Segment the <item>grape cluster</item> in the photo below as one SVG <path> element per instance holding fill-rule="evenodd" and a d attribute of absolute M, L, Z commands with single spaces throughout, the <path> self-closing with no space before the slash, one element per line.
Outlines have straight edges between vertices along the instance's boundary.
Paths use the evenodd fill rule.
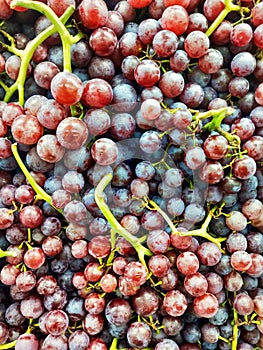
<path fill-rule="evenodd" d="M 31 350 L 258 350 L 263 349 L 263 42 L 263 2 L 257 0 L 0 0 L 0 310 L 0 349 Z"/>

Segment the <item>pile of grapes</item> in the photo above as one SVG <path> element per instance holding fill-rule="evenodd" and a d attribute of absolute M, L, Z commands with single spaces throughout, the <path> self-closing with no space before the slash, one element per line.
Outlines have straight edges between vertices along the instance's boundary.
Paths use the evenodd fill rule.
<path fill-rule="evenodd" d="M 257 0 L 0 0 L 0 294 L 0 349 L 35 350 L 263 350 L 263 36 L 263 1 Z"/>

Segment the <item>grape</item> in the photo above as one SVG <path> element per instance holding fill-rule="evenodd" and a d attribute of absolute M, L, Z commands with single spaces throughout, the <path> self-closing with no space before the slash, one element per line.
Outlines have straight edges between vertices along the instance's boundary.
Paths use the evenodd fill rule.
<path fill-rule="evenodd" d="M 263 23 L 261 15 L 262 13 L 262 5 L 263 4 L 259 3 L 252 8 L 251 13 L 251 20 L 252 24 L 256 27 Z"/>
<path fill-rule="evenodd" d="M 139 262 L 130 262 L 125 267 L 123 276 L 124 276 L 127 282 L 132 284 L 136 286 L 139 286 L 145 283 L 147 278 L 147 272 L 145 267 Z"/>
<path fill-rule="evenodd" d="M 180 73 L 177 73 L 171 70 L 166 72 L 161 76 L 159 83 L 159 87 L 164 95 L 167 97 L 172 98 L 179 96 L 182 92 L 184 88 L 185 84 L 183 77 Z"/>
<path fill-rule="evenodd" d="M 153 49 L 158 56 L 165 57 L 169 57 L 173 55 L 176 51 L 178 46 L 178 40 L 177 36 L 173 31 L 169 30 L 159 30 L 154 36 L 152 42 Z"/>
<path fill-rule="evenodd" d="M 234 74 L 239 77 L 243 77 L 252 74 L 256 67 L 256 61 L 254 57 L 251 53 L 245 51 L 245 52 L 238 53 L 238 54 L 234 56 L 231 62 L 231 69 Z M 249 64 L 246 63 L 250 62 L 249 63 Z"/>
<path fill-rule="evenodd" d="M 22 114 L 18 116 L 17 116 L 13 122 L 11 128 L 11 129 L 13 136 L 17 142 L 20 142 L 26 145 L 30 145 L 34 144 L 40 139 L 44 132 L 44 129 L 42 125 L 41 125 L 36 117 L 32 115 L 26 115 Z"/>
<path fill-rule="evenodd" d="M 113 108 L 118 112 L 129 112 L 133 110 L 137 104 L 137 95 L 136 91 L 133 86 L 125 83 L 124 84 L 116 85 L 113 89 Z"/>
<path fill-rule="evenodd" d="M 15 6 L 13 11 L 10 0 L 0 0 L 0 17 L 5 23 L 0 35 L 0 70 L 1 74 L 0 101 L 0 254 L 4 258 L 0 268 L 0 279 L 3 286 L 0 296 L 0 342 L 4 347 L 78 350 L 137 349 L 213 350 L 262 348 L 263 342 L 261 319 L 263 315 L 261 302 L 263 281 L 263 173 L 261 169 L 263 142 L 262 96 L 263 68 L 258 50 L 262 49 L 262 5 L 259 1 L 187 0 L 97 0 L 76 0 L 34 2 L 34 10 Z"/>
<path fill-rule="evenodd" d="M 148 6 L 151 2 L 151 0 L 141 0 L 143 1 L 135 0 L 128 0 L 128 2 L 132 7 L 137 8 L 142 8 Z"/>
<path fill-rule="evenodd" d="M 254 310 L 261 318 L 262 316 L 262 296 L 260 295 L 258 296 L 257 296 L 253 299 L 254 305 Z"/>
<path fill-rule="evenodd" d="M 164 255 L 160 254 L 156 254 L 149 259 L 148 265 L 150 270 L 154 276 L 159 277 L 165 277 L 171 265 L 169 259 Z"/>
<path fill-rule="evenodd" d="M 211 74 L 215 73 L 220 69 L 222 68 L 223 64 L 223 56 L 220 51 L 212 48 L 210 48 L 205 54 L 200 57 L 198 61 L 199 67 L 201 71 L 207 74 Z"/>
<path fill-rule="evenodd" d="M 118 149 L 116 144 L 112 141 L 106 138 L 102 138 L 96 141 L 95 141 L 91 149 L 91 154 L 93 158 L 99 165 L 103 165 L 103 166 L 112 164 L 117 158 L 118 154 Z"/>
<path fill-rule="evenodd" d="M 7 19 L 11 17 L 13 12 L 13 11 L 7 3 L 6 1 L 1 1 L 1 7 L 0 18 L 3 19 Z"/>
<path fill-rule="evenodd" d="M 38 318 L 44 312 L 44 308 L 42 300 L 38 295 L 32 294 L 22 300 L 20 305 L 20 309 L 21 313 L 24 317 L 29 319 L 32 318 Z"/>
<path fill-rule="evenodd" d="M 58 139 L 55 135 L 47 134 L 40 137 L 37 143 L 37 153 L 40 158 L 45 161 L 51 163 L 55 163 L 62 159 L 64 155 L 65 151 L 65 148 L 59 143 Z"/>
<path fill-rule="evenodd" d="M 215 161 L 206 161 L 201 169 L 200 168 L 199 175 L 200 179 L 207 183 L 211 185 L 218 183 L 223 177 L 224 176 L 224 172 L 222 166 L 219 162 Z"/>
<path fill-rule="evenodd" d="M 210 293 L 204 293 L 204 294 L 195 298 L 194 300 L 193 307 L 194 305 L 194 310 L 199 317 L 211 318 L 215 315 L 219 307 L 217 298 L 212 294 Z"/>
<path fill-rule="evenodd" d="M 140 62 L 137 56 L 133 55 L 129 55 L 123 59 L 121 66 L 121 70 L 122 70 L 124 76 L 130 80 L 134 80 L 135 79 L 134 72 L 136 67 L 139 63 Z"/>
<path fill-rule="evenodd" d="M 115 276 L 111 274 L 108 273 L 102 277 L 100 281 L 101 287 L 102 290 L 107 293 L 110 293 L 115 291 L 117 286 L 117 280 Z"/>
<path fill-rule="evenodd" d="M 96 108 L 101 108 L 106 106 L 110 104 L 113 98 L 113 92 L 111 87 L 107 81 L 103 79 L 97 78 L 96 78 L 89 80 L 84 86 L 83 92 L 82 94 L 81 101 L 86 105 Z"/>
<path fill-rule="evenodd" d="M 52 310 L 47 313 L 46 318 L 46 329 L 49 334 L 57 336 L 63 334 L 66 330 L 68 326 L 69 322 L 68 316 L 64 311 L 60 310 Z"/>
<path fill-rule="evenodd" d="M 42 249 L 37 247 L 34 247 L 26 252 L 24 256 L 24 262 L 28 268 L 36 269 L 40 267 L 44 264 L 45 260 L 45 255 Z"/>
<path fill-rule="evenodd" d="M 89 39 L 89 44 L 92 49 L 97 55 L 102 56 L 110 56 L 114 51 L 116 47 L 117 43 L 117 37 L 114 31 L 111 29 L 107 27 L 100 27 L 93 31 Z"/>
<path fill-rule="evenodd" d="M 228 149 L 228 143 L 224 136 L 218 135 L 210 135 L 205 141 L 203 146 L 206 156 L 209 158 L 216 160 L 223 158 L 227 153 Z"/>
<path fill-rule="evenodd" d="M 54 350 L 67 350 L 68 346 L 68 344 L 67 337 L 64 335 L 54 336 L 50 334 L 44 339 L 42 346 L 42 350 L 47 350 L 51 348 Z"/>
<path fill-rule="evenodd" d="M 89 243 L 88 250 L 90 255 L 96 258 L 105 258 L 110 252 L 110 243 L 108 239 L 104 236 L 99 235 L 92 238 Z"/>
<path fill-rule="evenodd" d="M 160 28 L 158 21 L 152 18 L 148 18 L 150 19 L 146 19 L 140 22 L 138 29 L 138 34 L 140 39 L 143 43 L 144 44 L 148 44 L 152 43 L 153 38 Z"/>
<path fill-rule="evenodd" d="M 233 271 L 228 274 L 224 276 L 224 286 L 227 290 L 232 292 L 237 291 L 238 291 L 241 289 L 243 282 L 243 281 L 241 276 L 239 272 Z"/>
<path fill-rule="evenodd" d="M 185 275 L 191 275 L 197 272 L 199 268 L 199 261 L 196 255 L 192 252 L 184 252 L 180 254 L 179 255 L 177 258 L 176 264 L 179 271 Z"/>
<path fill-rule="evenodd" d="M 158 66 L 154 61 L 146 59 L 137 64 L 134 70 L 134 77 L 137 83 L 145 87 L 150 87 L 157 83 L 159 81 L 160 77 L 160 71 Z"/>
<path fill-rule="evenodd" d="M 89 0 L 82 0 L 79 6 L 79 15 L 83 25 L 89 29 L 95 29 L 104 25 L 106 22 L 108 18 L 108 10 L 106 4 L 103 0 L 99 0 L 96 4 Z"/>
<path fill-rule="evenodd" d="M 231 127 L 231 131 L 235 132 L 237 136 L 239 136 L 242 141 L 248 140 L 254 133 L 255 129 L 255 126 L 251 120 L 247 118 L 243 118 L 235 120 Z"/>
<path fill-rule="evenodd" d="M 205 55 L 208 51 L 210 43 L 208 38 L 204 32 L 196 30 L 191 32 L 186 36 L 184 43 L 184 46 L 185 50 L 190 57 L 193 58 L 199 58 Z"/>
<path fill-rule="evenodd" d="M 143 45 L 137 33 L 138 32 L 127 31 L 127 32 L 123 34 L 119 41 L 119 49 L 122 56 L 125 57 L 132 55 L 138 56 L 139 52 L 142 50 Z"/>
<path fill-rule="evenodd" d="M 250 25 L 246 23 L 240 23 L 233 28 L 230 35 L 230 41 L 236 46 L 242 46 L 240 47 L 247 45 L 252 39 L 253 35 L 253 31 Z"/>
<path fill-rule="evenodd" d="M 7 325 L 3 322 L 1 322 L 0 325 L 0 344 L 2 344 L 6 342 L 9 336 L 9 333 Z"/>
<path fill-rule="evenodd" d="M 85 350 L 89 344 L 90 343 L 90 339 L 86 332 L 85 332 L 82 330 L 76 330 L 69 336 L 68 341 L 69 350 Z"/>
<path fill-rule="evenodd" d="M 157 151 L 161 148 L 161 139 L 156 131 L 150 130 L 151 131 L 147 131 L 140 137 L 139 144 L 141 149 L 146 153 L 153 153 Z"/>
<path fill-rule="evenodd" d="M 236 97 L 242 97 L 246 95 L 246 94 L 249 90 L 249 82 L 246 78 L 242 77 L 235 77 L 229 82 L 229 86 L 228 86 L 230 94 Z"/>
<path fill-rule="evenodd" d="M 183 50 L 176 50 L 176 51 L 170 58 L 170 66 L 173 71 L 178 72 L 182 72 L 187 68 L 189 63 L 190 63 L 190 59 L 186 52 Z"/>
<path fill-rule="evenodd" d="M 180 101 L 182 102 L 190 108 L 197 108 L 202 102 L 204 98 L 204 93 L 203 89 L 200 84 L 190 82 L 186 84 L 180 96 Z"/>
<path fill-rule="evenodd" d="M 54 76 L 60 72 L 60 71 L 57 65 L 52 62 L 46 61 L 37 64 L 34 70 L 34 78 L 37 84 L 41 87 L 47 89 L 51 88 L 50 87 L 51 82 Z"/>
<path fill-rule="evenodd" d="M 18 77 L 19 71 L 21 64 L 21 58 L 15 55 L 12 55 L 8 57 L 5 63 L 5 70 L 7 74 L 11 79 L 16 80 Z M 32 65 L 28 65 L 26 72 L 27 77 L 29 77 L 31 73 L 32 69 Z"/>
<path fill-rule="evenodd" d="M 162 324 L 164 327 L 164 331 L 167 336 L 172 336 L 177 334 L 182 330 L 183 326 L 182 319 L 179 317 L 174 317 L 167 315 L 165 315 L 162 320 Z"/>
<path fill-rule="evenodd" d="M 83 146 L 85 143 L 87 139 L 88 135 L 88 130 L 86 125 L 83 121 L 73 117 L 68 117 L 60 122 L 57 127 L 56 132 L 57 139 L 60 144 L 67 149 L 74 150 L 79 148 Z"/>
<path fill-rule="evenodd" d="M 184 287 L 187 292 L 191 295 L 195 297 L 200 296 L 207 292 L 208 288 L 208 284 L 207 280 L 201 273 L 197 272 L 196 273 L 190 274 L 185 277 L 184 282 Z"/>
<path fill-rule="evenodd" d="M 36 283 L 36 278 L 34 274 L 30 271 L 24 271 L 26 272 L 22 272 L 17 276 L 16 281 L 16 285 L 20 291 L 25 292 L 27 292 L 31 290 L 35 287 Z"/>
<path fill-rule="evenodd" d="M 134 119 L 132 115 L 128 113 L 117 113 L 112 116 L 110 129 L 109 131 L 113 138 L 118 140 L 122 140 L 130 138 L 134 135 L 136 127 L 136 124 Z"/>
<path fill-rule="evenodd" d="M 232 254 L 230 259 L 231 265 L 235 270 L 240 271 L 245 271 L 245 270 L 249 269 L 252 264 L 252 260 L 251 256 L 247 252 L 239 250 Z"/>
<path fill-rule="evenodd" d="M 30 349 L 35 350 L 37 350 L 39 347 L 39 342 L 37 338 L 34 334 L 23 334 L 18 337 L 18 338 L 15 345 L 15 350 L 22 350 L 26 348 L 26 347 L 30 347 Z"/>
<path fill-rule="evenodd" d="M 195 170 L 199 168 L 205 163 L 206 159 L 204 151 L 202 148 L 197 146 L 198 147 L 193 148 L 189 148 L 185 153 L 185 162 L 188 167 L 193 170 Z"/>
<path fill-rule="evenodd" d="M 42 248 L 45 255 L 50 256 L 54 256 L 58 254 L 62 251 L 62 241 L 59 237 L 55 236 L 50 236 L 46 238 L 45 238 L 42 244 Z"/>
<path fill-rule="evenodd" d="M 258 26 L 257 27 L 254 32 L 253 39 L 254 43 L 258 48 L 262 49 L 263 45 L 262 44 L 263 28 L 263 25 L 261 24 Z"/>
<path fill-rule="evenodd" d="M 189 22 L 189 17 L 187 12 L 184 7 L 183 7 L 179 5 L 172 5 L 174 6 L 170 6 L 163 11 L 161 18 L 162 28 L 165 29 L 169 30 L 173 32 L 177 35 L 179 35 L 183 34 L 186 30 L 188 26 Z"/>
<path fill-rule="evenodd" d="M 46 128 L 51 130 L 55 130 L 60 122 L 67 117 L 67 113 L 65 109 L 62 105 L 58 103 L 54 100 L 47 100 L 44 105 L 39 106 L 38 111 L 37 109 L 36 114 L 37 118 L 41 125 L 42 125 Z"/>
<path fill-rule="evenodd" d="M 107 303 L 105 310 L 105 315 L 107 320 L 111 323 L 117 326 L 120 326 L 127 323 L 131 317 L 132 311 L 131 307 L 127 300 L 126 300 L 122 298 L 113 298 L 112 300 Z"/>
<path fill-rule="evenodd" d="M 43 303 L 45 307 L 48 311 L 59 309 L 63 309 L 67 302 L 67 295 L 66 291 L 58 287 L 57 286 L 55 290 L 53 293 L 44 295 Z"/>
<path fill-rule="evenodd" d="M 57 285 L 57 283 L 56 278 L 50 275 L 45 275 L 41 277 L 40 277 L 37 282 L 36 285 L 37 292 L 41 295 L 45 295 L 52 294 L 55 292 Z"/>
<path fill-rule="evenodd" d="M 179 129 L 184 129 L 188 126 L 189 126 L 192 121 L 192 115 L 189 110 L 185 109 L 178 109 L 173 115 L 172 117 L 172 121 L 174 125 L 175 126 Z M 181 94 L 181 99 L 186 99 L 186 96 L 183 97 Z M 186 95 L 187 93 L 185 89 L 183 93 Z M 184 88 L 187 89 L 187 86 Z"/>
<path fill-rule="evenodd" d="M 164 309 L 168 314 L 169 315 L 175 317 L 181 316 L 186 311 L 187 307 L 187 302 L 186 298 L 180 291 L 176 290 L 170 290 L 165 296 L 163 301 L 163 305 Z"/>
<path fill-rule="evenodd" d="M 152 336 L 152 332 L 150 326 L 143 322 L 134 322 L 132 323 L 131 323 L 127 331 L 127 338 L 129 345 L 133 347 L 142 348 L 147 347 L 150 342 Z"/>
<path fill-rule="evenodd" d="M 220 261 L 221 257 L 221 253 L 219 248 L 215 243 L 209 242 L 203 242 L 205 243 L 201 243 L 197 250 L 197 255 L 201 263 L 207 266 L 213 266 L 217 264 Z"/>
<path fill-rule="evenodd" d="M 117 36 L 118 36 L 122 35 L 124 28 L 124 19 L 120 12 L 115 10 L 113 10 L 108 12 L 108 16 L 107 21 L 105 24 L 105 26 L 113 30 Z"/>
<path fill-rule="evenodd" d="M 257 253 L 251 253 L 250 255 L 252 259 L 252 263 L 251 265 L 246 271 L 247 274 L 253 277 L 256 277 L 261 274 L 262 270 L 263 263 L 262 265 L 263 260 L 261 255 Z"/>
<path fill-rule="evenodd" d="M 247 154 L 255 160 L 259 160 L 262 158 L 261 154 L 261 150 L 260 152 L 262 145 L 261 147 L 262 140 L 261 136 L 253 136 L 247 140 L 243 146 L 243 147 L 247 152 Z"/>
<path fill-rule="evenodd" d="M 203 14 L 199 13 L 191 13 L 189 16 L 189 24 L 186 32 L 187 34 L 195 30 L 199 30 L 205 33 L 208 28 L 208 23 L 207 19 Z"/>
<path fill-rule="evenodd" d="M 118 280 L 118 288 L 120 292 L 123 296 L 132 296 L 136 294 L 140 288 L 140 286 L 134 285 L 132 283 L 128 282 L 124 276 L 120 276 Z"/>
<path fill-rule="evenodd" d="M 169 339 L 165 339 L 163 340 L 156 345 L 154 349 L 157 350 L 179 350 L 179 348 L 177 344 L 173 340 Z"/>
<path fill-rule="evenodd" d="M 206 17 L 209 21 L 212 21 L 216 19 L 216 18 L 225 7 L 224 1 L 220 0 L 214 1 L 210 0 L 206 0 L 204 3 L 203 10 Z"/>
<path fill-rule="evenodd" d="M 63 105 L 70 105 L 75 104 L 80 101 L 82 94 L 83 90 L 83 86 L 81 81 L 75 74 L 67 72 L 59 72 L 52 78 L 50 86 L 51 92 L 57 102 Z"/>
<path fill-rule="evenodd" d="M 214 272 L 210 272 L 205 275 L 205 276 L 207 280 L 208 284 L 208 289 L 206 290 L 210 293 L 215 294 L 221 293 L 219 292 L 223 291 L 223 281 L 222 277 L 218 274 Z"/>
<path fill-rule="evenodd" d="M 247 315 L 251 314 L 254 310 L 254 306 L 253 299 L 248 295 L 244 293 L 239 293 L 235 298 L 233 304 L 234 307 L 238 313 L 238 314 L 243 315 Z"/>
<path fill-rule="evenodd" d="M 158 309 L 159 305 L 159 301 L 157 293 L 151 288 L 149 287 L 141 287 L 139 291 L 136 295 L 132 297 L 132 303 L 133 307 L 138 315 L 145 317 L 147 317 L 154 314 Z M 146 302 L 148 301 L 150 297 L 151 303 Z"/>
<path fill-rule="evenodd" d="M 257 232 L 250 232 L 247 237 L 248 249 L 249 252 L 256 253 L 261 253 L 262 249 L 262 239 L 263 237 L 261 233 Z"/>

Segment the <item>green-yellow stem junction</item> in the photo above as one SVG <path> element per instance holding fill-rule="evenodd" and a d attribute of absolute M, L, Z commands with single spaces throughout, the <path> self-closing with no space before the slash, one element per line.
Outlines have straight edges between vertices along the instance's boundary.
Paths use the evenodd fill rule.
<path fill-rule="evenodd" d="M 196 236 L 204 238 L 214 243 L 219 247 L 222 252 L 224 252 L 224 251 L 221 247 L 221 243 L 227 239 L 225 238 L 217 238 L 208 233 L 208 227 L 211 221 L 214 216 L 213 215 L 217 208 L 216 206 L 212 209 L 209 212 L 205 220 L 201 226 L 201 228 L 192 230 L 185 232 L 180 232 L 175 226 L 172 221 L 169 217 L 153 200 L 147 199 L 146 200 L 146 207 L 151 210 L 155 210 L 160 213 L 170 228 L 172 232 L 172 234 L 176 235 L 187 236 Z"/>
<path fill-rule="evenodd" d="M 60 18 L 54 13 L 51 8 L 42 2 L 29 0 L 13 0 L 10 7 L 20 6 L 40 12 L 48 18 L 52 23 L 52 25 L 43 31 L 28 43 L 24 50 L 20 50 L 16 48 L 13 38 L 1 29 L 1 33 L 10 41 L 11 45 L 3 44 L 4 47 L 21 59 L 21 63 L 19 73 L 15 83 L 8 87 L 1 84 L 6 91 L 4 101 L 8 103 L 13 94 L 18 90 L 18 99 L 21 106 L 24 104 L 24 87 L 27 74 L 27 70 L 33 55 L 38 46 L 44 42 L 48 37 L 57 32 L 58 32 L 61 38 L 63 49 L 63 54 L 64 70 L 71 71 L 71 61 L 70 50 L 72 45 L 80 40 L 84 35 L 83 33 L 79 33 L 73 36 L 69 33 L 65 25 L 67 21 L 73 13 L 75 9 L 71 4 Z"/>
<path fill-rule="evenodd" d="M 209 37 L 218 27 L 230 12 L 235 11 L 240 11 L 241 9 L 242 8 L 238 5 L 233 4 L 233 1 L 231 0 L 225 0 L 225 7 L 213 22 L 210 26 L 206 32 L 206 35 Z"/>
<path fill-rule="evenodd" d="M 21 158 L 18 152 L 17 146 L 16 142 L 11 146 L 13 155 L 17 162 L 21 170 L 36 193 L 36 200 L 43 200 L 47 202 L 48 203 L 60 213 L 62 214 L 62 211 L 53 205 L 51 196 L 46 193 L 41 186 L 38 185 L 26 167 Z"/>
<path fill-rule="evenodd" d="M 112 180 L 112 174 L 108 173 L 101 180 L 97 186 L 95 190 L 95 200 L 99 208 L 111 226 L 113 230 L 128 241 L 133 247 L 136 251 L 139 257 L 139 259 L 146 267 L 146 263 L 144 257 L 147 256 L 151 256 L 152 252 L 141 244 L 139 239 L 133 235 L 128 231 L 119 223 L 110 210 L 105 200 L 104 195 L 104 191 L 107 186 Z"/>

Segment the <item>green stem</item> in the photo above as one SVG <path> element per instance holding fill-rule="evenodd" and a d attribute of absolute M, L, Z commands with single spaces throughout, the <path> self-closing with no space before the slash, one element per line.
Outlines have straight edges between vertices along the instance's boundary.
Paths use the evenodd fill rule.
<path fill-rule="evenodd" d="M 225 7 L 217 17 L 212 23 L 206 32 L 206 35 L 209 37 L 218 27 L 229 13 L 233 11 L 240 11 L 241 7 L 238 5 L 233 4 L 231 0 L 225 0 Z"/>
<path fill-rule="evenodd" d="M 114 338 L 109 349 L 110 350 L 117 350 L 118 340 L 117 338 Z"/>
<path fill-rule="evenodd" d="M 239 136 L 235 135 L 223 130 L 221 127 L 221 124 L 226 116 L 230 114 L 231 114 L 232 108 L 226 107 L 228 108 L 223 108 L 215 112 L 213 116 L 212 120 L 203 126 L 203 130 L 213 131 L 217 131 L 229 141 L 229 143 L 237 148 L 240 148 L 240 144 L 241 142 Z"/>
<path fill-rule="evenodd" d="M 0 82 L 0 86 L 5 90 L 3 91 L 7 92 L 9 88 L 1 79 Z"/>
<path fill-rule="evenodd" d="M 1 42 L 1 47 L 2 45 L 4 49 L 5 48 L 10 52 L 11 52 L 17 56 L 21 57 L 23 50 L 19 49 L 17 49 L 15 45 L 15 41 L 13 37 L 8 33 L 1 29 L 0 32 L 0 33 L 8 39 L 9 42 L 10 40 L 11 45 L 9 45 L 5 43 Z"/>
<path fill-rule="evenodd" d="M 169 226 L 172 232 L 172 234 L 177 235 L 194 236 L 198 236 L 206 239 L 214 243 L 219 247 L 222 252 L 224 252 L 224 251 L 221 247 L 221 242 L 225 241 L 226 240 L 225 236 L 224 238 L 218 238 L 214 237 L 208 233 L 208 227 L 213 217 L 213 213 L 217 210 L 217 206 L 210 210 L 204 222 L 201 227 L 201 228 L 193 230 L 186 232 L 181 232 L 177 230 L 172 221 L 166 213 L 152 200 L 147 200 L 150 205 L 146 204 L 146 207 L 151 210 L 155 210 L 160 213 Z"/>
<path fill-rule="evenodd" d="M 32 242 L 32 233 L 30 228 L 28 228 L 27 231 L 28 234 L 27 241 L 29 244 Z"/>
<path fill-rule="evenodd" d="M 47 28 L 36 37 L 28 43 L 25 49 L 19 55 L 21 59 L 21 64 L 18 76 L 16 82 L 11 86 L 7 90 L 4 100 L 5 102 L 9 102 L 9 101 L 16 90 L 18 90 L 19 98 L 19 102 L 22 107 L 24 103 L 24 86 L 26 78 L 26 73 L 32 57 L 37 47 L 52 34 L 56 33 L 57 29 L 56 29 L 55 25 L 51 25 L 51 26 Z M 65 23 L 74 11 L 74 7 L 70 6 L 60 18 L 61 23 Z"/>
<path fill-rule="evenodd" d="M 50 204 L 50 205 L 60 213 L 62 214 L 62 211 L 54 206 L 52 202 L 52 198 L 38 185 L 24 164 L 18 152 L 17 145 L 15 142 L 11 147 L 13 155 L 22 171 L 30 184 L 36 193 L 36 195 L 37 199 L 41 199 L 45 201 Z"/>
<path fill-rule="evenodd" d="M 170 228 L 172 232 L 172 233 L 176 234 L 180 234 L 179 233 L 174 225 L 172 221 L 166 213 L 152 200 L 148 199 L 148 203 L 151 205 L 146 204 L 146 208 L 148 208 L 150 210 L 156 210 L 164 219 Z"/>
<path fill-rule="evenodd" d="M 237 350 L 238 342 L 238 315 L 236 310 L 234 309 L 233 308 L 234 317 L 233 334 L 231 348 L 231 350 Z"/>
<path fill-rule="evenodd" d="M 16 253 L 11 251 L 5 251 L 0 248 L 0 258 L 7 257 L 16 257 Z"/>
<path fill-rule="evenodd" d="M 14 341 L 13 341 L 9 343 L 5 344 L 1 344 L 0 346 L 0 350 L 10 349 L 14 348 L 16 344 L 16 340 Z"/>
<path fill-rule="evenodd" d="M 101 180 L 97 186 L 95 190 L 95 201 L 102 213 L 110 224 L 112 229 L 113 229 L 120 235 L 124 238 L 133 246 L 137 253 L 140 261 L 146 266 L 144 256 L 152 256 L 152 252 L 141 244 L 138 238 L 137 238 L 128 231 L 119 223 L 110 210 L 104 199 L 104 191 L 107 186 L 112 180 L 112 174 L 108 173 Z"/>
<path fill-rule="evenodd" d="M 55 27 L 60 36 L 62 42 L 64 63 L 64 70 L 71 72 L 71 59 L 70 50 L 72 42 L 72 37 L 65 26 L 60 19 L 50 7 L 44 3 L 39 1 L 25 0 L 12 0 L 11 4 L 11 8 L 18 6 L 22 6 L 30 9 L 35 10 L 41 13 L 49 19 Z M 72 12 L 76 9 L 71 5 L 70 7 Z"/>

